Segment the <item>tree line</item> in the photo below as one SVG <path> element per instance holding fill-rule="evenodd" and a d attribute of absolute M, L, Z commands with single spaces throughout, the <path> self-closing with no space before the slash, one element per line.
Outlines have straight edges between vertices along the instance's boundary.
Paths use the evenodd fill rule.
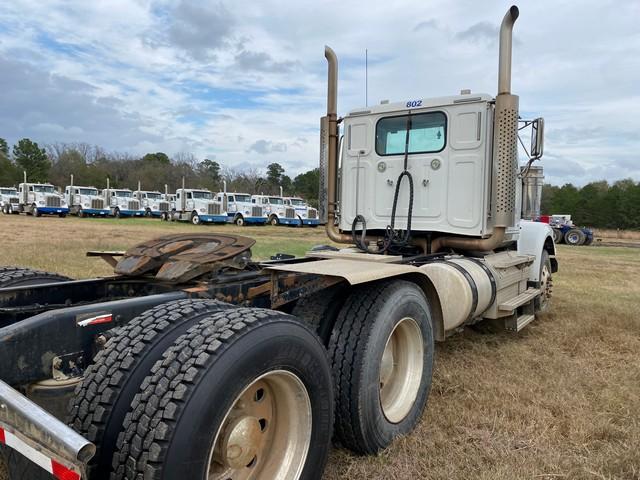
<path fill-rule="evenodd" d="M 111 187 L 136 189 L 140 180 L 142 190 L 156 190 L 164 192 L 165 184 L 171 192 L 180 187 L 184 176 L 186 188 L 205 188 L 214 192 L 221 191 L 225 180 L 228 191 L 255 194 L 278 194 L 281 186 L 285 195 L 300 196 L 317 207 L 319 180 L 319 172 L 317 168 L 291 178 L 280 164 L 274 163 L 267 166 L 264 173 L 256 169 L 237 170 L 210 159 L 199 160 L 191 153 L 179 153 L 171 157 L 163 152 L 148 153 L 142 156 L 137 156 L 126 153 L 108 152 L 102 148 L 84 143 L 58 143 L 41 146 L 27 138 L 21 139 L 10 149 L 6 140 L 0 138 L 0 186 L 12 186 L 22 182 L 24 170 L 30 182 L 48 182 L 62 189 L 69 184 L 72 173 L 75 185 L 92 186 L 101 189 L 106 187 L 106 181 L 108 177 Z"/>
<path fill-rule="evenodd" d="M 606 181 L 592 182 L 580 188 L 570 184 L 566 184 L 560 187 L 551 185 L 544 185 L 541 200 L 541 213 L 546 214 L 571 214 L 573 222 L 578 225 L 599 228 L 634 230 L 640 230 L 640 182 L 636 182 L 632 179 L 624 179 L 611 184 Z"/>

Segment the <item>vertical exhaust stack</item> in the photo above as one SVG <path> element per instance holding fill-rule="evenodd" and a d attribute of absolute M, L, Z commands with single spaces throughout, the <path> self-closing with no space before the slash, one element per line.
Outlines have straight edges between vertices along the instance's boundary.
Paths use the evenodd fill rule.
<path fill-rule="evenodd" d="M 71 208 L 74 204 L 74 188 L 73 190 L 74 182 L 74 176 L 72 173 L 70 176 L 69 196 L 69 208 Z"/>
<path fill-rule="evenodd" d="M 519 97 L 511 93 L 512 36 L 513 26 L 519 15 L 519 11 L 516 6 L 512 6 L 503 18 L 500 31 L 498 88 L 498 96 L 496 97 L 494 135 L 494 166 L 496 170 L 494 227 L 509 227 L 513 225 L 514 221 L 516 198 L 516 184 L 518 168 L 517 155 L 517 140 Z"/>
<path fill-rule="evenodd" d="M 319 171 L 320 175 L 319 196 L 319 218 L 321 222 L 326 222 L 326 233 L 333 242 L 352 244 L 353 240 L 352 236 L 340 233 L 336 223 L 337 215 L 337 194 L 336 196 L 338 169 L 338 133 L 337 100 L 338 62 L 335 52 L 329 47 L 325 45 L 325 57 L 328 63 L 327 115 L 321 119 L 321 138 Z"/>
<path fill-rule="evenodd" d="M 468 239 L 457 237 L 438 237 L 432 243 L 431 252 L 437 252 L 441 249 L 447 247 L 465 250 L 488 251 L 497 248 L 504 240 L 506 229 L 514 224 L 516 204 L 516 186 L 518 167 L 517 156 L 518 96 L 511 94 L 512 33 L 514 24 L 520 14 L 517 6 L 511 6 L 503 18 L 500 30 L 499 63 L 498 76 L 498 94 L 496 98 L 494 126 L 493 151 L 494 178 L 493 183 L 493 214 L 494 226 L 492 235 L 485 239 Z"/>
<path fill-rule="evenodd" d="M 23 172 L 23 204 L 27 205 L 28 201 L 28 197 L 27 180 L 27 174 L 25 169 Z"/>
<path fill-rule="evenodd" d="M 186 202 L 185 183 L 185 178 L 183 175 L 182 179 L 182 183 L 181 200 L 181 211 L 184 213 L 186 210 Z"/>

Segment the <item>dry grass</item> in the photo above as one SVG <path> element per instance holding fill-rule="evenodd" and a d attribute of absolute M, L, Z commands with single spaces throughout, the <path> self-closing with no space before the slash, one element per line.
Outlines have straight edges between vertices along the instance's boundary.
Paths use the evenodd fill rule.
<path fill-rule="evenodd" d="M 429 405 L 415 433 L 396 442 L 378 457 L 356 457 L 343 450 L 334 449 L 325 479 L 481 479 L 502 480 L 525 479 L 640 479 L 640 321 L 635 317 L 640 307 L 640 249 L 560 246 L 559 250 L 560 272 L 556 277 L 553 311 L 518 334 L 482 334 L 469 330 L 437 346 L 435 375 Z M 123 248 L 167 231 L 192 231 L 191 225 L 169 225 L 158 222 L 11 217 L 0 217 L 0 264 L 18 263 L 80 276 L 109 274 L 109 268 L 99 260 L 83 258 L 83 250 Z M 321 230 L 278 228 L 274 227 L 237 229 L 226 225 L 212 230 L 249 235 L 259 240 L 255 252 L 263 258 L 276 251 L 302 252 L 312 244 L 326 243 Z"/>
<path fill-rule="evenodd" d="M 635 240 L 640 240 L 640 231 L 612 229 L 593 229 L 595 238 L 612 239 Z"/>

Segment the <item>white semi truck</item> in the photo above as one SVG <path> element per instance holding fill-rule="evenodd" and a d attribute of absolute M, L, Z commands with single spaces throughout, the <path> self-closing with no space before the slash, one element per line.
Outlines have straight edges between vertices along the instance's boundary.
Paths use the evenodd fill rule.
<path fill-rule="evenodd" d="M 100 216 L 105 217 L 109 215 L 111 211 L 107 207 L 103 198 L 97 188 L 90 186 L 80 186 L 74 185 L 74 179 L 72 174 L 69 186 L 65 187 L 64 195 L 71 214 L 81 217 L 88 216 Z"/>
<path fill-rule="evenodd" d="M 211 191 L 204 189 L 185 189 L 183 179 L 183 188 L 176 190 L 176 210 L 172 211 L 170 216 L 170 220 L 175 221 L 188 221 L 195 225 L 203 223 L 227 223 L 227 215 L 223 207 L 223 202 L 215 200 Z"/>
<path fill-rule="evenodd" d="M 169 201 L 165 199 L 163 194 L 158 191 L 152 191 L 138 190 L 134 192 L 134 197 L 140 201 L 142 207 L 145 211 L 145 215 L 148 217 L 160 217 L 164 214 L 166 214 L 171 211 L 171 206 Z"/>
<path fill-rule="evenodd" d="M 308 225 L 314 227 L 319 226 L 318 210 L 308 205 L 302 198 L 296 197 L 284 197 L 284 203 L 285 207 L 293 208 L 298 218 L 301 225 Z"/>
<path fill-rule="evenodd" d="M 107 186 L 101 193 L 110 211 L 110 215 L 117 218 L 132 217 L 139 217 L 145 215 L 145 210 L 141 205 L 140 201 L 135 198 L 132 190 L 120 188 L 111 188 L 109 179 L 107 179 Z"/>
<path fill-rule="evenodd" d="M 0 187 L 0 211 L 4 214 L 19 213 L 19 203 L 20 205 L 17 188 L 13 187 Z"/>
<path fill-rule="evenodd" d="M 268 222 L 272 225 L 299 225 L 300 221 L 296 213 L 296 210 L 291 206 L 286 206 L 282 196 L 270 195 L 261 195 L 252 195 L 252 203 L 261 206 L 268 218 Z"/>
<path fill-rule="evenodd" d="M 70 212 L 66 201 L 63 196 L 52 184 L 46 183 L 28 183 L 25 171 L 24 178 L 24 182 L 19 184 L 18 189 L 18 195 L 19 199 L 18 210 L 20 213 L 24 213 L 38 217 L 44 215 L 57 215 L 63 218 Z"/>
<path fill-rule="evenodd" d="M 249 225 L 265 225 L 268 219 L 263 207 L 252 202 L 252 197 L 249 193 L 226 192 L 226 181 L 225 183 L 225 191 L 217 193 L 216 198 L 218 202 L 222 202 L 227 213 L 227 222 L 240 226 Z"/>
<path fill-rule="evenodd" d="M 329 66 L 328 113 L 321 121 L 320 217 L 333 244 L 314 249 L 301 258 L 282 256 L 267 262 L 252 262 L 249 251 L 256 241 L 242 236 L 199 233 L 170 235 L 146 242 L 125 252 L 89 252 L 115 266 L 115 277 L 69 281 L 41 272 L 11 272 L 0 275 L 0 423 L 6 448 L 13 449 L 10 478 L 39 479 L 32 470 L 60 471 L 58 478 L 123 479 L 321 479 L 333 440 L 360 454 L 376 454 L 413 429 L 422 418 L 431 387 L 435 345 L 467 326 L 486 321 L 516 333 L 550 308 L 552 275 L 557 269 L 552 231 L 547 224 L 520 220 L 518 199 L 523 180 L 518 167 L 518 98 L 511 93 L 511 35 L 519 12 L 510 7 L 501 24 L 498 96 L 465 94 L 435 99 L 417 99 L 354 110 L 339 121 L 337 113 L 337 57 L 331 48 L 324 49 Z M 542 155 L 542 128 L 532 136 L 531 163 Z M 19 285 L 36 277 L 56 284 Z"/>

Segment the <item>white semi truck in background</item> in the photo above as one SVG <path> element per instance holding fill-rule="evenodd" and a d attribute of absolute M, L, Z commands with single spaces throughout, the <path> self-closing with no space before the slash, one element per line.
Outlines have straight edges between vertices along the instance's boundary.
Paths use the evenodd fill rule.
<path fill-rule="evenodd" d="M 63 218 L 70 212 L 66 201 L 63 196 L 52 184 L 46 183 L 28 183 L 26 172 L 24 174 L 24 182 L 19 184 L 18 189 L 18 196 L 19 200 L 18 211 L 24 213 L 38 217 L 44 215 L 57 215 Z"/>
<path fill-rule="evenodd" d="M 0 211 L 4 214 L 19 214 L 19 205 L 20 203 L 17 189 L 14 187 L 0 187 Z"/>
<path fill-rule="evenodd" d="M 145 212 L 144 208 L 141 205 L 140 201 L 135 198 L 132 190 L 121 188 L 111 188 L 109 179 L 107 179 L 107 184 L 106 189 L 102 190 L 101 194 L 110 211 L 110 215 L 116 218 L 131 217 L 137 217 L 144 216 Z"/>
<path fill-rule="evenodd" d="M 223 203 L 215 200 L 212 192 L 206 189 L 186 189 L 184 179 L 183 180 L 183 188 L 176 190 L 176 210 L 171 212 L 170 220 L 175 221 L 188 221 L 195 225 L 203 223 L 227 223 L 227 215 L 223 207 Z"/>
<path fill-rule="evenodd" d="M 302 226 L 307 225 L 314 227 L 319 226 L 318 210 L 308 205 L 302 198 L 296 197 L 283 197 L 285 207 L 293 208 Z"/>
<path fill-rule="evenodd" d="M 106 205 L 105 199 L 100 194 L 97 188 L 90 186 L 80 186 L 74 185 L 74 178 L 71 174 L 70 181 L 70 185 L 66 187 L 64 193 L 65 199 L 69 207 L 69 212 L 80 217 L 89 216 L 100 216 L 105 217 L 110 214 L 110 210 Z"/>
<path fill-rule="evenodd" d="M 252 202 L 262 207 L 265 213 L 268 218 L 268 222 L 272 225 L 299 225 L 300 222 L 295 209 L 291 206 L 286 206 L 282 196 L 272 195 L 261 195 L 252 195 Z"/>
<path fill-rule="evenodd" d="M 520 12 L 513 5 L 501 21 L 498 96 L 468 93 L 432 99 L 420 98 L 356 109 L 339 119 L 337 112 L 337 56 L 327 47 L 328 74 L 327 114 L 321 121 L 319 218 L 325 221 L 327 237 L 345 248 L 315 248 L 300 259 L 286 256 L 267 262 L 251 262 L 252 239 L 242 236 L 199 233 L 171 235 L 146 242 L 126 252 L 89 252 L 114 265 L 115 277 L 69 281 L 39 271 L 38 278 L 56 283 L 18 285 L 37 274 L 23 271 L 0 278 L 0 422 L 7 447 L 25 456 L 9 465 L 11 478 L 37 479 L 37 469 L 62 472 L 70 478 L 123 480 L 151 476 L 156 480 L 253 478 L 258 479 L 321 479 L 333 440 L 359 454 L 374 454 L 390 446 L 398 436 L 409 434 L 423 417 L 432 381 L 435 344 L 468 326 L 487 321 L 516 333 L 550 308 L 553 273 L 558 269 L 550 226 L 520 219 L 523 178 L 518 168 L 518 97 L 511 93 L 512 28 Z M 543 143 L 542 120 L 535 119 L 528 165 L 541 157 Z"/>
<path fill-rule="evenodd" d="M 164 214 L 166 214 L 171 211 L 171 206 L 169 201 L 165 199 L 164 195 L 158 191 L 151 191 L 141 190 L 138 187 L 138 190 L 134 192 L 134 197 L 140 201 L 147 217 L 160 217 Z"/>
<path fill-rule="evenodd" d="M 216 200 L 222 203 L 224 208 L 227 213 L 227 222 L 232 223 L 238 226 L 251 225 L 265 225 L 268 219 L 263 207 L 252 202 L 252 197 L 249 193 L 226 192 L 226 180 L 224 183 L 224 191 L 216 193 Z"/>

